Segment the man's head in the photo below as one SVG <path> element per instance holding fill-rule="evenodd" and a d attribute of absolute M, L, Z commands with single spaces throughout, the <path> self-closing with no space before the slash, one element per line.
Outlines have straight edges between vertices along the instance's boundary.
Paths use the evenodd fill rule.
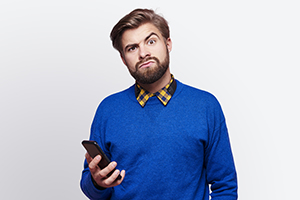
<path fill-rule="evenodd" d="M 131 74 L 136 80 L 138 82 L 142 84 L 151 84 L 161 79 L 165 75 L 167 70 L 169 70 L 169 53 L 172 47 L 172 43 L 169 37 L 169 28 L 165 19 L 153 12 L 155 11 L 144 9 L 136 9 L 124 17 L 116 24 L 111 33 L 111 38 L 114 46 L 120 53 L 122 59 Z"/>
<path fill-rule="evenodd" d="M 131 29 L 135 29 L 142 25 L 146 23 L 152 23 L 160 32 L 166 41 L 170 37 L 170 33 L 168 24 L 166 20 L 161 16 L 157 14 L 152 10 L 146 9 L 136 9 L 131 12 L 122 18 L 114 27 L 111 32 L 110 37 L 112 41 L 113 47 L 121 53 L 123 52 L 122 45 L 122 36 L 125 31 Z"/>

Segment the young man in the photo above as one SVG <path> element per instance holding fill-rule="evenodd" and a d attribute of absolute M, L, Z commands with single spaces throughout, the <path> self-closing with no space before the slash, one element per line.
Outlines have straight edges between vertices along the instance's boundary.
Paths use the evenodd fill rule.
<path fill-rule="evenodd" d="M 220 105 L 214 96 L 209 93 L 188 86 L 175 79 L 170 73 L 169 62 L 169 53 L 172 48 L 172 42 L 169 35 L 169 28 L 166 20 L 151 10 L 143 9 L 136 9 L 124 17 L 116 24 L 111 33 L 112 44 L 119 52 L 124 63 L 136 81 L 134 85 L 123 91 L 110 96 L 103 100 L 98 108 L 92 125 L 90 139 L 97 141 L 112 162 L 105 169 L 100 169 L 97 165 L 101 159 L 100 155 L 93 159 L 87 154 L 81 181 L 81 187 L 86 196 L 92 199 L 181 199 L 194 199 L 209 200 L 209 185 L 211 185 L 211 197 L 215 200 L 237 200 L 237 178 L 224 117 Z M 106 175 L 116 167 L 122 171 L 116 170 L 110 177 Z M 123 179 L 116 179 L 120 173 Z"/>

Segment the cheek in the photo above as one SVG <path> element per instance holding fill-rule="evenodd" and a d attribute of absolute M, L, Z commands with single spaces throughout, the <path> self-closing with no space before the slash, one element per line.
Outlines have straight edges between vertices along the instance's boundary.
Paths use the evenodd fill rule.
<path fill-rule="evenodd" d="M 130 55 L 131 56 L 125 56 L 125 60 L 127 67 L 133 69 L 131 68 L 135 68 L 135 65 L 137 61 L 135 60 L 134 56 Z"/>
<path fill-rule="evenodd" d="M 160 58 L 164 58 L 166 56 L 166 52 L 168 52 L 168 49 L 166 45 L 165 44 L 161 44 L 158 49 L 158 55 Z"/>
<path fill-rule="evenodd" d="M 159 57 L 158 57 L 160 61 L 163 61 L 165 59 L 166 55 L 166 51 L 162 51 L 160 52 L 159 53 Z"/>

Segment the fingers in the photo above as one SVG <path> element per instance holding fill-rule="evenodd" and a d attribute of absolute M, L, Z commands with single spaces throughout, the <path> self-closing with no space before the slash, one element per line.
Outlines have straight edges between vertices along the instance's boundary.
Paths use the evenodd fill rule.
<path fill-rule="evenodd" d="M 87 159 L 88 165 L 92 160 L 93 158 L 87 153 L 85 155 L 86 161 Z"/>
<path fill-rule="evenodd" d="M 104 180 L 103 181 L 103 182 L 107 187 L 113 185 L 113 184 L 116 180 L 120 173 L 121 172 L 117 169 L 110 175 L 112 176 L 110 176 Z"/>
<path fill-rule="evenodd" d="M 121 170 L 123 171 L 121 173 L 120 170 L 116 169 L 117 163 L 113 161 L 108 166 L 103 169 L 100 169 L 98 165 L 98 164 L 101 160 L 102 159 L 100 155 L 97 156 L 93 159 L 87 152 L 85 156 L 88 163 L 91 174 L 93 178 L 99 186 L 104 187 L 104 188 L 113 187 L 119 185 L 123 181 L 125 174 L 125 170 Z M 123 177 L 120 179 L 118 179 L 119 174 L 120 175 Z"/>
<path fill-rule="evenodd" d="M 109 163 L 109 165 L 100 171 L 100 175 L 103 177 L 107 177 L 111 176 L 112 171 L 116 168 L 117 164 L 117 163 L 113 161 L 114 162 Z"/>
<path fill-rule="evenodd" d="M 100 168 L 98 166 L 99 161 L 100 163 L 101 157 L 102 156 L 98 155 L 93 159 L 89 156 L 87 157 L 87 161 L 89 164 L 89 168 L 92 174 L 97 172 Z"/>
<path fill-rule="evenodd" d="M 113 187 L 118 185 L 121 184 L 124 179 L 125 175 L 125 170 L 122 170 L 121 172 L 117 169 L 116 169 L 111 176 L 103 180 L 103 187 Z M 120 174 L 122 178 L 118 180 L 119 179 L 117 179 Z"/>

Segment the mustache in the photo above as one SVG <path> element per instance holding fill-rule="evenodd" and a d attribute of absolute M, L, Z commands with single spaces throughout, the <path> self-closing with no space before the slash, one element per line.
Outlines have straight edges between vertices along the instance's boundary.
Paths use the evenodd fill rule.
<path fill-rule="evenodd" d="M 157 62 L 158 65 L 160 63 L 158 58 L 154 57 L 146 57 L 146 58 L 138 62 L 137 62 L 135 66 L 136 70 L 138 70 L 139 66 L 144 63 L 150 60 L 153 60 Z"/>

